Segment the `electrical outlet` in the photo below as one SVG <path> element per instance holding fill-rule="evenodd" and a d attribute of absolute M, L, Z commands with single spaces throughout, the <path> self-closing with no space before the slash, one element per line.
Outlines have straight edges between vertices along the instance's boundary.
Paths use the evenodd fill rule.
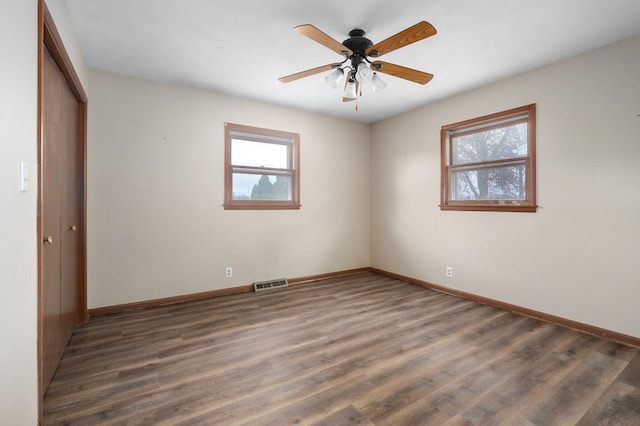
<path fill-rule="evenodd" d="M 231 268 L 230 266 L 225 268 L 225 277 L 227 278 L 231 278 L 232 276 L 232 266 Z"/>
<path fill-rule="evenodd" d="M 453 277 L 453 268 L 449 266 L 447 267 L 446 268 L 446 277 L 451 278 Z"/>

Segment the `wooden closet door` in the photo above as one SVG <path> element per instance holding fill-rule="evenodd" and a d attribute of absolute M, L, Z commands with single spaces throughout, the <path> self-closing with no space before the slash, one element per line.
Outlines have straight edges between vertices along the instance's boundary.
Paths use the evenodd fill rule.
<path fill-rule="evenodd" d="M 82 181 L 80 167 L 78 123 L 78 103 L 51 55 L 45 47 L 43 54 L 42 102 L 43 108 L 42 189 L 42 232 L 43 236 L 41 297 L 42 309 L 41 349 L 42 369 L 42 387 L 43 393 L 53 376 L 73 330 L 79 322 L 80 244 L 80 227 Z"/>
<path fill-rule="evenodd" d="M 42 370 L 43 390 L 51 380 L 61 356 L 60 305 L 61 252 L 60 227 L 60 169 L 58 165 L 58 159 L 60 155 L 62 136 L 62 111 L 58 106 L 61 90 L 60 82 L 56 77 L 57 66 L 46 48 L 43 55 L 43 118 L 42 189 L 42 233 L 44 237 L 42 255 Z"/>
<path fill-rule="evenodd" d="M 73 331 L 79 322 L 79 313 L 80 251 L 82 186 L 78 126 L 78 102 L 64 80 L 60 105 L 64 115 L 64 120 L 62 128 L 63 143 L 59 158 L 60 176 L 61 181 L 60 194 L 61 201 L 60 210 L 61 266 L 61 298 L 60 302 L 61 318 L 61 353 L 64 352 Z"/>

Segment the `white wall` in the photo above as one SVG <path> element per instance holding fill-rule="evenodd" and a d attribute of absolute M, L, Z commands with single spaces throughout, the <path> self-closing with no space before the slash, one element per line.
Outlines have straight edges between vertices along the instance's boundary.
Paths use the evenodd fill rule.
<path fill-rule="evenodd" d="M 94 70 L 90 72 L 91 99 L 89 104 L 88 233 L 89 308 L 101 307 L 251 284 L 255 281 L 284 277 L 292 278 L 369 266 L 369 126 L 193 89 L 166 85 Z M 272 211 L 225 211 L 223 207 L 224 121 L 299 133 L 301 137 L 301 209 Z M 233 278 L 224 279 L 225 266 L 233 266 Z"/>
<path fill-rule="evenodd" d="M 36 242 L 37 168 L 37 2 L 13 2 L 9 5 L 3 5 L 3 11 L 0 15 L 0 54 L 2 58 L 0 70 L 0 170 L 0 339 L 0 418 L 13 424 L 37 424 L 37 346 L 37 247 Z M 31 173 L 31 184 L 29 192 L 19 193 L 19 165 L 21 161 L 28 162 Z"/>
<path fill-rule="evenodd" d="M 640 338 L 640 269 L 640 106 L 640 36 L 377 123 L 372 126 L 371 174 L 371 266 L 404 275 L 630 335 Z M 440 168 L 439 128 L 443 125 L 523 105 L 537 102 L 537 184 L 539 209 L 537 213 L 443 212 L 439 210 Z M 445 266 L 454 267 L 454 278 L 445 278 Z"/>

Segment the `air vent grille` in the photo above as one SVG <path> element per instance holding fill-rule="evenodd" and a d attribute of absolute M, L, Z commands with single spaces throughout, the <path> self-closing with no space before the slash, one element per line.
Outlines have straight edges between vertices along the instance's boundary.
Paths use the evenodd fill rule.
<path fill-rule="evenodd" d="M 268 290 L 285 287 L 288 287 L 288 282 L 286 278 L 271 280 L 267 281 L 257 282 L 253 283 L 255 292 L 263 291 Z"/>

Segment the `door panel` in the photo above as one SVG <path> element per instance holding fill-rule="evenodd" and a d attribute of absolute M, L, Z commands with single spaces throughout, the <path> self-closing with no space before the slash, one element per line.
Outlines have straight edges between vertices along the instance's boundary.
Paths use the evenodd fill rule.
<path fill-rule="evenodd" d="M 69 339 L 79 320 L 78 310 L 79 306 L 78 300 L 80 279 L 79 275 L 80 249 L 80 204 L 81 200 L 80 193 L 82 189 L 79 166 L 78 121 L 78 103 L 65 81 L 62 88 L 60 107 L 63 112 L 64 118 L 62 125 L 63 147 L 60 151 L 59 164 L 61 179 L 60 233 L 61 237 L 61 298 L 60 302 L 61 316 L 61 353 L 63 353 Z"/>
<path fill-rule="evenodd" d="M 71 334 L 81 318 L 79 298 L 81 279 L 80 273 L 81 251 L 82 220 L 83 160 L 80 156 L 80 141 L 78 129 L 78 102 L 51 55 L 45 46 L 43 50 L 42 105 L 43 122 L 42 159 L 42 231 L 43 235 L 41 293 L 42 302 L 41 335 L 42 348 L 41 359 L 42 371 L 41 376 L 43 393 L 54 374 Z"/>
<path fill-rule="evenodd" d="M 42 171 L 42 233 L 44 237 L 42 252 L 42 355 L 43 381 L 44 385 L 48 384 L 54 373 L 61 355 L 60 302 L 61 243 L 60 232 L 60 170 L 58 166 L 62 138 L 62 114 L 57 105 L 60 97 L 61 88 L 59 80 L 55 78 L 56 64 L 46 49 L 43 58 L 43 139 L 44 143 Z"/>

